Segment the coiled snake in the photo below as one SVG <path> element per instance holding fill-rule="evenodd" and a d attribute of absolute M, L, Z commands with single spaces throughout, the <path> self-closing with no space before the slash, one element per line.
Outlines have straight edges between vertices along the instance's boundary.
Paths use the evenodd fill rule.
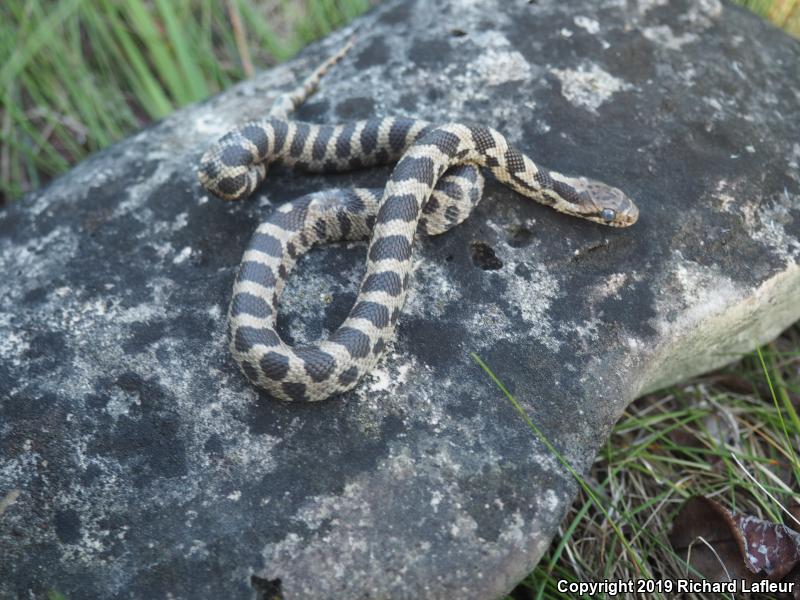
<path fill-rule="evenodd" d="M 228 315 L 230 350 L 247 378 L 258 387 L 283 400 L 316 401 L 349 390 L 372 368 L 393 334 L 408 289 L 412 247 L 417 228 L 435 236 L 464 220 L 480 199 L 484 181 L 477 167 L 487 168 L 496 179 L 519 193 L 564 213 L 620 228 L 635 223 L 639 210 L 621 190 L 583 177 L 570 177 L 543 168 L 511 146 L 500 133 L 488 127 L 450 123 L 439 126 L 408 118 L 376 118 L 337 126 L 309 124 L 290 120 L 290 113 L 315 91 L 323 74 L 347 52 L 353 41 L 325 62 L 295 90 L 278 98 L 266 119 L 243 124 L 223 136 L 202 157 L 198 175 L 204 188 L 226 200 L 249 196 L 265 178 L 269 163 L 279 163 L 310 172 L 342 171 L 398 161 L 384 190 L 342 189 L 314 193 L 280 206 L 255 232 L 242 259 Z M 298 257 L 314 245 L 333 241 L 369 239 L 366 270 L 355 304 L 344 322 L 328 339 L 292 347 L 282 341 L 276 330 L 277 303 L 288 276 Z"/>

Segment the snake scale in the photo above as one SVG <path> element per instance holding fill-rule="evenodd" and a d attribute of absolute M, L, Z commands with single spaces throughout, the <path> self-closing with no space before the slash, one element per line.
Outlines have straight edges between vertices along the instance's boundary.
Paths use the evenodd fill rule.
<path fill-rule="evenodd" d="M 452 123 L 436 126 L 421 120 L 394 117 L 376 118 L 340 125 L 318 125 L 291 120 L 290 115 L 317 87 L 321 78 L 349 49 L 353 41 L 315 70 L 298 88 L 277 98 L 266 118 L 242 124 L 226 134 L 202 155 L 198 176 L 205 189 L 228 201 L 248 196 L 263 182 L 269 164 L 278 163 L 309 172 L 339 172 L 373 165 L 397 163 L 384 190 L 338 189 L 309 194 L 279 207 L 256 230 L 242 259 L 227 318 L 231 352 L 249 381 L 276 398 L 294 401 L 317 401 L 350 390 L 372 368 L 393 335 L 409 285 L 413 242 L 418 229 L 435 236 L 464 220 L 481 198 L 484 180 L 478 168 L 485 168 L 499 181 L 524 196 L 565 213 L 618 228 L 633 224 L 639 215 L 636 206 L 621 190 L 585 177 L 570 177 L 538 166 L 528 157 L 509 145 L 504 136 L 490 127 Z M 354 305 L 344 322 L 327 339 L 294 347 L 284 343 L 275 328 L 279 299 L 289 273 L 300 256 L 315 245 L 337 240 L 369 240 L 365 273 Z"/>

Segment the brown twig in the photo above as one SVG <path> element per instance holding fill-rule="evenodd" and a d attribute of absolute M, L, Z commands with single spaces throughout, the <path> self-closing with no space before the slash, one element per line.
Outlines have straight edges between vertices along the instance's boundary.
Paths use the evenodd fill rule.
<path fill-rule="evenodd" d="M 2 130 L 2 143 L 0 146 L 0 182 L 4 185 L 10 184 L 10 151 L 11 117 L 8 105 L 11 96 L 10 91 L 6 94 L 3 107 Z M 1 205 L 3 200 L 0 200 Z"/>
<path fill-rule="evenodd" d="M 247 78 L 252 78 L 254 71 L 247 42 L 246 33 L 242 23 L 236 0 L 227 0 L 227 6 L 233 32 L 243 70 Z"/>

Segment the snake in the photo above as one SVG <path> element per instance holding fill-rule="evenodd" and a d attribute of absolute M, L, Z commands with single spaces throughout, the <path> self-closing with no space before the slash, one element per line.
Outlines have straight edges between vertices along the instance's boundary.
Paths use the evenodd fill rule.
<path fill-rule="evenodd" d="M 224 200 L 237 200 L 251 195 L 264 181 L 269 165 L 279 164 L 310 173 L 340 172 L 377 165 L 395 165 L 384 189 L 332 189 L 311 193 L 281 205 L 255 230 L 240 263 L 229 306 L 227 331 L 231 353 L 248 381 L 274 398 L 289 401 L 318 401 L 350 391 L 371 371 L 393 337 L 410 284 L 413 245 L 417 231 L 436 236 L 464 221 L 481 198 L 484 184 L 481 168 L 518 194 L 569 215 L 613 227 L 628 227 L 638 220 L 638 207 L 622 190 L 588 177 L 564 175 L 536 164 L 530 157 L 513 147 L 501 133 L 486 125 L 451 122 L 438 125 L 408 117 L 378 117 L 337 125 L 307 123 L 291 119 L 292 112 L 317 89 L 321 78 L 353 45 L 352 39 L 293 90 L 277 97 L 266 117 L 239 125 L 225 134 L 202 155 L 197 173 L 203 188 Z M 276 324 L 281 293 L 296 261 L 313 246 L 343 240 L 368 240 L 366 268 L 355 302 L 343 323 L 326 338 L 309 343 L 290 345 L 279 336 Z"/>

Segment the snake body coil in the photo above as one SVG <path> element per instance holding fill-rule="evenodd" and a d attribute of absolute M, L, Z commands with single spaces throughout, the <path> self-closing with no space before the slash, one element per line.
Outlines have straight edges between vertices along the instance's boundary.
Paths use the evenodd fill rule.
<path fill-rule="evenodd" d="M 202 158 L 198 177 L 208 190 L 225 199 L 236 199 L 250 195 L 265 178 L 268 163 L 279 163 L 311 172 L 329 172 L 397 162 L 385 190 L 332 190 L 308 195 L 279 207 L 256 231 L 244 255 L 234 288 L 229 313 L 230 350 L 250 382 L 280 399 L 300 401 L 320 400 L 353 388 L 374 365 L 393 333 L 408 290 L 412 248 L 418 226 L 427 234 L 436 235 L 463 221 L 480 199 L 484 181 L 477 167 L 488 169 L 496 179 L 522 195 L 569 214 L 612 226 L 625 227 L 636 221 L 638 210 L 622 191 L 592 179 L 570 177 L 542 168 L 510 145 L 500 133 L 488 127 L 453 123 L 436 127 L 414 119 L 387 117 L 334 126 L 289 121 L 289 113 L 313 92 L 325 71 L 347 51 L 346 47 L 315 71 L 297 90 L 278 99 L 266 119 L 241 125 L 221 138 Z M 366 272 L 355 304 L 343 324 L 327 339 L 297 347 L 284 344 L 276 330 L 277 303 L 290 271 L 299 256 L 318 242 L 369 239 Z"/>

